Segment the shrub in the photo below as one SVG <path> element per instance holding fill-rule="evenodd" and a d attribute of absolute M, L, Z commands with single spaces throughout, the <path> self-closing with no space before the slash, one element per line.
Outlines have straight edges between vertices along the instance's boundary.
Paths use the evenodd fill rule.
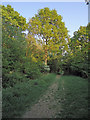
<path fill-rule="evenodd" d="M 52 72 L 57 73 L 59 70 L 60 69 L 58 60 L 56 59 L 50 59 L 52 60 L 48 61 L 48 65 L 50 66 L 50 72 Z"/>
<path fill-rule="evenodd" d="M 37 63 L 30 61 L 26 61 L 24 65 L 24 73 L 26 74 L 27 78 L 34 79 L 39 77 L 41 73 L 40 70 L 39 65 L 38 67 Z"/>
<path fill-rule="evenodd" d="M 44 68 L 44 72 L 49 72 L 50 71 L 50 67 L 47 65 L 45 65 Z"/>
<path fill-rule="evenodd" d="M 41 68 L 41 72 L 44 73 L 49 73 L 50 71 L 50 67 L 47 65 L 43 64 L 39 67 Z"/>
<path fill-rule="evenodd" d="M 12 87 L 18 82 L 22 82 L 26 80 L 27 78 L 21 73 L 17 71 L 10 71 L 10 73 L 5 74 L 5 76 L 3 78 L 2 84 L 4 88 L 8 87 Z"/>
<path fill-rule="evenodd" d="M 62 71 L 57 72 L 58 75 L 63 75 L 64 73 L 64 71 L 60 70 Z"/>

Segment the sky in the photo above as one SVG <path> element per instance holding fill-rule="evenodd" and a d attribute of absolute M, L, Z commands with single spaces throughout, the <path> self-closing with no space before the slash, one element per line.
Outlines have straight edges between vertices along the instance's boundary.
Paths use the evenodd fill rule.
<path fill-rule="evenodd" d="M 41 9 L 45 7 L 49 7 L 51 9 L 49 10 L 56 9 L 58 14 L 62 16 L 63 20 L 61 21 L 65 22 L 65 25 L 69 31 L 69 35 L 72 37 L 73 36 L 73 32 L 77 31 L 78 30 L 80 26 L 87 26 L 88 22 L 88 7 L 85 2 L 2 2 L 2 6 L 3 5 L 7 6 L 7 4 L 11 5 L 14 9 L 16 11 L 21 15 L 26 18 L 27 23 L 29 20 L 29 18 L 31 18 L 36 14 L 37 14 L 39 9 Z"/>

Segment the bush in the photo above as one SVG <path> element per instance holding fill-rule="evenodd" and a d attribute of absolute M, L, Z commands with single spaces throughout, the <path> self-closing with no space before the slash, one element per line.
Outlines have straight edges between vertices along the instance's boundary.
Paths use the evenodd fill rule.
<path fill-rule="evenodd" d="M 44 68 L 45 64 L 41 64 L 40 67 L 40 72 L 43 73 L 45 72 Z"/>
<path fill-rule="evenodd" d="M 24 72 L 27 77 L 28 78 L 32 79 L 39 78 L 39 77 L 41 74 L 40 69 L 37 63 L 30 61 L 26 61 L 24 65 Z"/>
<path fill-rule="evenodd" d="M 45 65 L 44 68 L 44 72 L 49 72 L 50 71 L 50 67 L 47 65 Z"/>
<path fill-rule="evenodd" d="M 64 73 L 64 71 L 60 70 L 62 71 L 57 72 L 58 75 L 63 75 Z"/>
<path fill-rule="evenodd" d="M 64 72 L 65 75 L 74 75 L 79 76 L 84 78 L 88 78 L 88 64 L 83 62 L 82 63 L 80 62 L 81 63 L 76 62 L 72 62 L 70 63 L 66 63 L 62 64 L 62 68 Z"/>
<path fill-rule="evenodd" d="M 52 60 L 48 61 L 48 65 L 50 66 L 50 72 L 54 72 L 55 73 L 59 72 L 60 66 L 59 68 L 59 63 L 57 59 L 50 59 Z"/>
<path fill-rule="evenodd" d="M 39 67 L 41 68 L 41 72 L 44 73 L 49 73 L 50 71 L 50 67 L 47 65 L 43 64 Z"/>
<path fill-rule="evenodd" d="M 88 73 L 86 69 L 85 71 L 84 67 L 80 68 L 79 64 L 78 66 L 73 66 L 75 65 L 71 66 L 70 65 L 70 70 L 71 74 L 79 76 L 84 78 L 88 78 Z"/>
<path fill-rule="evenodd" d="M 21 73 L 17 71 L 12 71 L 9 73 L 4 75 L 3 78 L 2 84 L 4 88 L 8 87 L 12 87 L 18 82 L 22 82 L 26 80 L 27 78 Z"/>

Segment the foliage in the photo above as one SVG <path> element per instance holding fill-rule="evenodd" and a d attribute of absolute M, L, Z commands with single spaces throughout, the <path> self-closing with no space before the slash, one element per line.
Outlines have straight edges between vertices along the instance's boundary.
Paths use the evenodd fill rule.
<path fill-rule="evenodd" d="M 90 56 L 89 58 L 90 52 L 90 21 L 87 26 L 87 31 L 89 39 L 88 46 L 88 76 L 90 76 Z"/>
<path fill-rule="evenodd" d="M 12 86 L 18 82 L 16 81 L 22 81 L 27 78 L 34 79 L 39 77 L 40 76 L 40 72 L 44 72 L 48 71 L 49 73 L 49 68 L 50 66 L 50 72 L 59 73 L 57 74 L 62 74 L 62 71 L 64 71 L 64 74 L 71 74 L 78 75 L 82 77 L 87 78 L 88 76 L 88 72 L 90 69 L 88 66 L 88 60 L 89 36 L 88 38 L 89 32 L 89 28 L 90 24 L 87 25 L 87 27 L 83 26 L 81 26 L 78 30 L 74 32 L 74 36 L 70 39 L 68 35 L 68 31 L 66 27 L 64 22 L 62 22 L 62 18 L 61 15 L 58 15 L 56 10 L 51 10 L 48 8 L 40 9 L 36 15 L 30 19 L 30 20 L 27 26 L 26 20 L 24 17 L 23 17 L 9 5 L 6 6 L 8 7 L 2 6 L 2 40 L 3 38 L 2 45 L 2 59 L 3 63 L 2 68 L 3 83 L 3 87 L 5 87 L 9 85 Z M 21 31 L 26 30 L 27 27 L 29 32 L 27 36 Z M 44 66 L 44 60 L 46 64 Z M 49 66 L 47 66 L 47 62 L 48 64 Z"/>
<path fill-rule="evenodd" d="M 50 59 L 48 63 L 50 67 L 50 72 L 54 72 L 55 73 L 59 72 L 60 69 L 59 64 L 57 59 L 51 59 L 51 61 Z"/>
<path fill-rule="evenodd" d="M 63 61 L 63 68 L 66 74 L 67 71 L 69 73 L 67 74 L 72 74 L 81 76 L 82 77 L 86 77 L 84 78 L 88 77 L 88 42 L 89 40 L 87 32 L 87 28 L 82 26 L 81 26 L 78 31 L 74 32 L 74 36 L 72 37 L 70 42 L 69 43 L 69 49 L 70 49 L 68 53 L 62 58 L 64 58 Z"/>
<path fill-rule="evenodd" d="M 25 17 L 23 17 L 9 5 L 6 6 L 8 7 L 2 6 L 2 37 L 3 41 L 2 42 L 2 73 L 3 79 L 2 83 L 3 87 L 3 118 L 13 117 L 20 116 L 24 111 L 26 107 L 31 107 L 31 105 L 35 103 L 53 81 L 55 78 L 55 74 L 49 74 L 46 76 L 41 76 L 41 72 L 53 72 L 59 74 L 72 74 L 80 76 L 86 78 L 88 77 L 88 72 L 90 69 L 88 66 L 88 62 L 89 34 L 90 24 L 86 26 L 80 26 L 79 30 L 74 32 L 74 36 L 71 38 L 69 38 L 67 29 L 64 22 L 63 23 L 61 15 L 58 15 L 56 10 L 51 10 L 48 8 L 40 9 L 36 15 L 32 17 L 27 25 Z M 62 116 L 59 114 L 62 117 L 80 117 L 86 117 L 87 115 L 87 80 L 78 77 L 70 76 L 63 76 L 60 80 L 60 85 L 56 97 L 59 96 L 63 105 Z M 28 27 L 29 32 L 27 36 L 23 33 Z M 63 91 L 63 84 L 65 84 L 65 91 Z M 44 63 L 45 60 L 45 65 Z M 48 61 L 48 66 L 47 64 Z"/>
<path fill-rule="evenodd" d="M 28 78 L 33 79 L 37 78 L 41 75 L 39 66 L 37 65 L 39 64 L 37 64 L 30 59 L 26 59 L 26 60 L 23 66 L 23 69 L 22 69 L 24 73 L 27 77 Z"/>
<path fill-rule="evenodd" d="M 26 38 L 27 44 L 26 51 L 26 55 L 27 57 L 31 57 L 32 58 L 34 62 L 43 62 L 44 58 L 44 52 L 42 46 L 39 44 L 37 42 L 33 35 L 29 34 L 28 34 Z"/>
<path fill-rule="evenodd" d="M 49 72 L 50 70 L 49 66 L 47 65 L 45 65 L 44 68 L 44 72 Z"/>
<path fill-rule="evenodd" d="M 21 15 L 16 11 L 9 5 L 8 4 L 6 8 L 3 4 L 2 9 L 2 17 L 5 21 L 5 24 L 9 22 L 10 25 L 15 26 L 18 28 L 21 28 L 22 30 L 26 30 L 26 29 L 28 25 L 26 24 L 26 20 L 23 16 L 19 16 Z"/>
<path fill-rule="evenodd" d="M 18 83 L 19 85 L 20 82 L 27 81 L 28 80 L 26 76 L 25 76 L 21 73 L 17 71 L 13 72 L 8 73 L 10 74 L 6 73 L 7 74 L 3 73 L 4 74 L 5 74 L 3 77 L 3 88 L 13 87 L 14 85 Z"/>
<path fill-rule="evenodd" d="M 2 92 L 3 96 L 2 98 L 3 102 L 2 107 L 2 117 L 5 118 L 10 118 L 19 117 L 25 112 L 27 108 L 29 108 L 34 104 L 35 104 L 40 97 L 47 89 L 50 85 L 55 79 L 56 75 L 54 74 L 50 74 L 42 76 L 38 79 L 32 80 L 28 80 L 18 84 L 18 83 L 13 86 L 15 87 L 9 87 L 5 89 L 3 87 Z M 36 82 L 37 84 L 37 85 L 35 84 Z"/>
<path fill-rule="evenodd" d="M 14 26 L 10 26 L 9 23 L 5 24 L 4 25 L 5 21 L 3 19 L 2 32 L 3 32 L 2 39 L 3 39 L 2 44 L 2 63 L 3 61 L 2 68 L 3 84 L 3 86 L 9 82 L 11 82 L 11 78 L 13 77 L 10 76 L 14 76 L 10 73 L 14 73 L 13 74 L 18 71 L 20 71 L 21 68 L 24 61 L 23 62 L 23 58 L 25 54 L 25 45 L 26 45 L 24 36 L 23 35 L 20 30 L 16 29 L 18 28 Z M 13 79 L 12 80 L 12 85 L 13 83 Z M 11 37 L 10 35 L 11 32 Z"/>
<path fill-rule="evenodd" d="M 25 36 L 22 32 L 23 28 L 22 27 L 21 29 L 22 25 L 21 23 L 21 27 L 16 27 L 18 26 L 15 24 L 14 26 L 12 23 L 15 19 L 17 24 L 19 24 L 18 21 L 19 22 L 20 22 L 17 17 L 19 17 L 21 16 L 17 16 L 16 18 L 13 19 L 13 14 L 12 17 L 11 14 L 12 13 L 14 12 L 17 13 L 9 6 L 6 7 L 2 6 L 2 11 L 3 9 L 2 16 L 2 34 L 3 32 L 2 37 L 3 41 L 2 42 L 2 63 L 3 61 L 2 68 L 2 73 L 3 79 L 2 83 L 3 87 L 14 86 L 16 83 L 21 81 L 21 82 L 25 80 L 29 75 L 31 79 L 32 78 L 35 78 L 39 76 L 40 74 L 40 70 L 38 66 L 40 66 L 35 63 L 36 62 L 32 62 L 33 58 L 29 58 L 31 59 L 31 64 L 26 55 L 27 44 Z M 9 10 L 10 14 L 9 13 L 8 13 L 11 17 L 10 18 L 10 19 L 7 18 L 6 11 L 7 13 Z M 22 16 L 21 19 L 24 20 L 24 19 Z M 25 21 L 22 23 L 25 24 L 26 24 Z M 24 72 L 25 69 L 26 75 Z M 18 12 L 17 14 L 19 15 Z"/>
<path fill-rule="evenodd" d="M 45 53 L 44 51 L 45 57 L 45 63 L 47 66 L 47 62 L 49 55 L 48 57 L 48 52 L 51 53 L 53 53 L 53 57 L 58 51 L 61 55 L 62 53 L 61 51 L 65 51 L 66 48 L 67 50 L 68 45 L 67 47 L 67 43 L 66 41 L 68 38 L 68 31 L 66 27 L 65 28 L 65 24 L 66 23 L 62 22 L 62 18 L 61 15 L 58 15 L 56 10 L 54 9 L 55 10 L 51 10 L 48 8 L 43 8 L 45 9 L 40 9 L 38 12 L 38 14 L 34 14 L 36 15 L 30 19 L 29 24 L 29 29 L 28 27 L 29 33 L 30 33 L 36 37 L 37 41 L 43 46 Z M 59 46 L 60 47 L 62 47 L 62 49 L 60 52 Z"/>
<path fill-rule="evenodd" d="M 88 36 L 90 39 L 90 21 L 87 26 L 87 30 L 86 28 Z"/>
<path fill-rule="evenodd" d="M 56 118 L 68 118 L 66 119 L 71 118 L 88 118 L 88 80 L 78 77 L 74 76 L 61 76 L 60 80 L 59 81 L 59 87 L 55 98 L 58 99 L 58 100 L 60 104 L 61 106 L 62 104 L 61 111 L 60 109 L 59 113 L 57 113 Z"/>
<path fill-rule="evenodd" d="M 88 50 L 88 40 L 89 42 L 88 37 L 87 28 L 83 26 L 80 26 L 79 30 L 74 32 L 74 36 L 71 38 L 71 42 L 70 46 L 73 53 L 75 53 L 77 51 L 78 53 L 78 51 L 83 53 L 83 58 L 85 54 L 86 55 L 87 54 Z M 88 56 L 86 56 L 86 57 L 87 57 Z"/>
<path fill-rule="evenodd" d="M 56 73 L 59 75 L 63 75 L 64 73 L 64 71 L 62 70 Z"/>

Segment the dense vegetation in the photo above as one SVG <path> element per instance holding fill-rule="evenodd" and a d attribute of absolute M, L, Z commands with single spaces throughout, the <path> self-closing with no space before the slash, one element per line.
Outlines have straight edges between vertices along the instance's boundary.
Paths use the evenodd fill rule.
<path fill-rule="evenodd" d="M 36 78 L 40 76 L 40 72 L 44 72 L 44 69 L 46 64 L 46 66 L 49 65 L 50 69 L 50 72 L 61 73 L 63 70 L 65 74 L 75 74 L 84 77 L 88 77 L 88 40 L 89 42 L 88 35 L 88 28 L 90 27 L 85 27 L 81 26 L 78 31 L 74 32 L 74 36 L 71 38 L 69 37 L 67 27 L 66 29 L 65 24 L 66 23 L 62 22 L 62 18 L 61 15 L 58 15 L 56 10 L 51 10 L 48 8 L 46 8 L 39 10 L 38 14 L 31 18 L 28 24 L 26 23 L 26 19 L 23 17 L 9 5 L 6 6 L 8 7 L 2 6 L 2 30 L 3 34 L 2 38 L 3 40 L 2 42 L 3 46 L 2 53 L 3 57 L 2 58 L 3 64 L 2 68 L 3 78 L 3 87 L 12 86 L 18 81 L 23 81 L 28 78 L 32 79 Z M 27 36 L 23 33 L 24 32 L 22 31 L 27 29 L 29 31 Z M 45 66 L 44 62 L 44 61 L 45 60 Z"/>
<path fill-rule="evenodd" d="M 6 117 L 10 117 L 20 115 L 19 110 L 21 110 L 25 108 L 24 103 L 27 107 L 27 101 L 38 98 L 46 89 L 54 78 L 54 75 L 51 74 L 49 77 L 45 76 L 45 78 L 41 78 L 43 74 L 48 72 L 67 75 L 76 75 L 84 78 L 88 78 L 88 73 L 90 69 L 88 63 L 88 54 L 89 40 L 90 32 L 89 34 L 90 28 L 90 23 L 86 26 L 81 26 L 78 30 L 74 32 L 74 34 L 72 38 L 68 35 L 68 31 L 66 27 L 64 22 L 62 22 L 62 16 L 57 14 L 57 10 L 51 10 L 48 8 L 40 9 L 36 15 L 30 19 L 28 23 L 26 23 L 26 19 L 22 16 L 9 5 L 6 6 L 8 7 L 2 6 L 2 75 L 3 81 L 2 79 L 3 95 L 3 116 Z M 78 85 L 79 80 L 77 76 L 77 81 L 74 82 Z M 28 30 L 28 34 L 26 35 L 24 30 Z M 32 94 L 33 96 L 29 97 L 28 92 Z M 28 96 L 26 100 L 25 102 L 24 100 L 25 96 Z M 37 85 L 38 83 L 38 87 L 34 85 L 35 81 Z M 80 80 L 84 81 L 82 78 Z M 70 81 L 66 83 L 67 85 Z M 8 109 L 9 111 L 11 113 L 8 113 Z M 39 86 L 43 85 L 43 87 Z M 20 103 L 20 106 L 18 106 L 19 104 Z M 30 86 L 30 91 L 29 89 Z M 9 108 L 7 107 L 10 106 Z"/>
<path fill-rule="evenodd" d="M 7 7 L 2 6 L 2 23 L 3 21 L 2 28 L 2 33 L 3 31 L 2 40 L 3 38 L 2 45 L 3 43 L 2 52 L 2 62 L 3 60 L 2 69 L 2 73 L 3 79 L 2 84 L 3 82 L 3 87 L 5 87 L 5 88 L 10 86 L 14 86 L 18 81 L 24 81 L 24 80 L 29 78 L 33 79 L 39 76 L 40 74 L 40 70 L 39 66 L 38 61 L 36 62 L 33 60 L 34 58 L 30 56 L 31 57 L 27 57 L 26 55 L 27 43 L 24 33 L 22 33 L 23 28 L 22 27 L 23 24 L 25 24 L 27 25 L 25 20 L 26 19 L 21 16 L 8 5 Z M 7 11 L 9 16 L 6 15 L 6 13 Z M 21 22 L 22 24 L 19 25 L 17 24 Z M 14 12 L 15 14 L 12 13 Z M 15 21 L 14 23 L 12 22 Z M 18 20 L 19 18 L 19 22 Z"/>

